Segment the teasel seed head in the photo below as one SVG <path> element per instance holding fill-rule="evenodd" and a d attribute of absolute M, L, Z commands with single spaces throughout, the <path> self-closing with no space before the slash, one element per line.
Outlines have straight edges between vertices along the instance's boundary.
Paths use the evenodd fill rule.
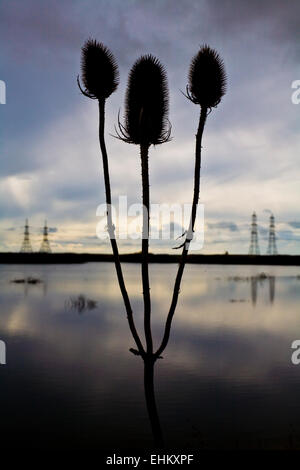
<path fill-rule="evenodd" d="M 89 38 L 84 44 L 82 48 L 81 65 L 81 77 L 84 88 L 83 90 L 80 84 L 79 77 L 77 79 L 80 90 L 86 96 L 93 99 L 104 100 L 110 96 L 117 88 L 119 81 L 119 75 L 117 63 L 113 55 L 107 47 L 100 42 Z"/>
<path fill-rule="evenodd" d="M 141 57 L 135 62 L 129 74 L 128 83 L 125 101 L 125 108 L 124 125 L 121 124 L 119 118 L 119 130 L 117 131 L 118 137 L 126 142 L 141 145 L 161 144 L 170 140 L 171 126 L 168 117 L 169 103 L 167 78 L 165 69 L 157 58 L 150 54 Z"/>
<path fill-rule="evenodd" d="M 194 57 L 191 62 L 188 78 L 189 83 L 187 87 L 187 96 L 192 102 L 208 109 L 215 107 L 220 103 L 222 97 L 226 92 L 226 76 L 224 64 L 218 53 L 207 45 L 205 44 L 200 49 L 198 53 Z"/>

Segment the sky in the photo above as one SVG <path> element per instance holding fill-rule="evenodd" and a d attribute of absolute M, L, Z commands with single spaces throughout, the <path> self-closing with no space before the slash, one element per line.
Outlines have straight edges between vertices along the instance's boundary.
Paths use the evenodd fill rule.
<path fill-rule="evenodd" d="M 22 242 L 24 221 L 28 216 L 33 250 L 39 250 L 44 220 L 48 222 L 52 251 L 110 252 L 109 241 L 96 237 L 97 224 L 104 220 L 96 215 L 97 207 L 105 202 L 102 166 L 98 141 L 98 111 L 96 102 L 81 95 L 75 79 L 80 72 L 81 46 L 90 37 L 102 42 L 112 51 L 119 65 L 120 85 L 106 103 L 106 140 L 109 153 L 113 202 L 118 207 L 119 196 L 127 196 L 129 205 L 141 202 L 140 160 L 138 147 L 124 143 L 114 138 L 118 114 L 123 118 L 125 93 L 128 73 L 135 60 L 147 52 L 157 56 L 167 70 L 170 105 L 169 118 L 172 125 L 172 141 L 151 149 L 149 158 L 151 201 L 155 204 L 190 204 L 192 199 L 195 137 L 200 108 L 187 100 L 181 91 L 185 91 L 190 62 L 202 44 L 207 43 L 218 51 L 224 62 L 228 79 L 227 93 L 219 105 L 208 117 L 203 140 L 200 201 L 204 209 L 204 238 L 203 253 L 247 253 L 249 248 L 251 214 L 255 211 L 258 218 L 258 233 L 261 254 L 267 252 L 269 216 L 272 212 L 275 217 L 278 253 L 300 254 L 300 170 L 299 166 L 300 150 L 299 126 L 300 106 L 292 102 L 292 82 L 300 79 L 300 3 L 296 0 L 194 0 L 48 0 L 0 0 L 0 79 L 6 83 L 6 104 L 0 104 L 0 251 L 19 251 Z M 173 240 L 150 240 L 150 250 L 170 252 L 177 242 Z M 121 252 L 140 250 L 140 241 L 129 238 L 120 240 Z M 124 221 L 120 220 L 120 232 Z"/>

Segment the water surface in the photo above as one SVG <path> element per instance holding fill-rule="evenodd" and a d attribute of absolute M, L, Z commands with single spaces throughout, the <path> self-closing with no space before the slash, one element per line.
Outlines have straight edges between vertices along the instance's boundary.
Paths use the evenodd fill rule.
<path fill-rule="evenodd" d="M 17 447 L 125 449 L 131 447 L 150 448 L 153 441 L 145 403 L 143 384 L 143 364 L 140 358 L 131 354 L 128 349 L 135 346 L 130 334 L 112 263 L 90 263 L 81 265 L 38 266 L 4 265 L 0 266 L 0 339 L 5 341 L 7 348 L 7 364 L 0 366 L 1 444 Z M 155 367 L 155 385 L 158 410 L 166 444 L 171 447 L 208 449 L 267 448 L 300 448 L 300 367 L 291 363 L 291 343 L 300 337 L 300 267 L 288 267 L 187 265 L 168 347 Z M 157 346 L 162 337 L 165 320 L 170 302 L 176 266 L 154 264 L 150 266 L 153 314 L 152 318 L 154 342 Z M 142 332 L 143 322 L 142 290 L 139 265 L 124 264 L 125 277 L 138 328 Z M 38 278 L 43 282 L 33 284 L 13 283 L 9 281 L 28 277 Z M 75 302 L 79 295 L 84 295 L 85 304 Z"/>

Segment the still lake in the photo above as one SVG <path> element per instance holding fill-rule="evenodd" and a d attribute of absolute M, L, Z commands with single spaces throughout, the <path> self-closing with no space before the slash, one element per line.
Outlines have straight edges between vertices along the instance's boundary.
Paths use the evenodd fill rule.
<path fill-rule="evenodd" d="M 15 448 L 97 448 L 102 449 L 151 448 L 153 440 L 145 403 L 143 383 L 143 361 L 128 350 L 135 346 L 129 330 L 113 263 L 90 263 L 79 265 L 0 265 L 0 339 L 6 342 L 7 364 L 0 367 L 1 445 L 11 445 Z M 155 388 L 158 411 L 166 445 L 175 448 L 223 449 L 300 448 L 300 367 L 291 363 L 291 343 L 300 337 L 300 267 L 193 265 L 187 264 L 169 343 L 161 359 L 155 364 Z M 154 342 L 158 347 L 168 311 L 177 265 L 151 264 L 150 269 L 152 305 L 152 325 Z M 139 265 L 123 263 L 123 268 L 128 291 L 131 299 L 137 328 L 142 332 L 143 326 L 142 290 Z M 43 282 L 33 284 L 10 282 L 28 277 L 37 278 Z"/>

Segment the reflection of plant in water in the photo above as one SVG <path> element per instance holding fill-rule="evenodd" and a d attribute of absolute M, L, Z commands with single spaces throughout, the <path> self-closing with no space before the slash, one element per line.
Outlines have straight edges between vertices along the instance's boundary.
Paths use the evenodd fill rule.
<path fill-rule="evenodd" d="M 163 439 L 154 395 L 154 364 L 168 344 L 172 322 L 178 299 L 181 281 L 190 245 L 193 235 L 200 189 L 200 179 L 202 136 L 208 114 L 218 105 L 226 90 L 226 78 L 223 63 L 216 51 L 205 45 L 192 60 L 189 73 L 189 83 L 187 87 L 187 96 L 190 101 L 200 106 L 200 114 L 196 140 L 193 201 L 190 221 L 184 242 L 178 248 L 183 248 L 174 287 L 171 305 L 167 318 L 162 343 L 154 353 L 151 329 L 151 307 L 148 262 L 150 211 L 148 151 L 150 146 L 169 141 L 171 127 L 168 120 L 168 88 L 165 70 L 157 59 L 151 55 L 143 56 L 134 63 L 129 76 L 125 105 L 125 124 L 119 123 L 118 137 L 126 142 L 140 145 L 140 150 L 142 171 L 143 221 L 142 256 L 142 274 L 144 309 L 144 325 L 146 348 L 142 344 L 134 323 L 133 315 L 122 272 L 112 218 L 111 207 L 111 195 L 108 159 L 104 136 L 105 101 L 118 86 L 118 72 L 116 62 L 109 50 L 102 44 L 89 39 L 82 48 L 82 80 L 85 87 L 83 91 L 78 78 L 78 84 L 83 94 L 99 101 L 99 140 L 103 163 L 107 210 L 107 223 L 118 280 L 126 310 L 130 329 L 137 347 L 129 349 L 133 354 L 141 356 L 144 362 L 144 382 L 146 402 L 155 443 L 159 447 L 163 446 Z"/>

